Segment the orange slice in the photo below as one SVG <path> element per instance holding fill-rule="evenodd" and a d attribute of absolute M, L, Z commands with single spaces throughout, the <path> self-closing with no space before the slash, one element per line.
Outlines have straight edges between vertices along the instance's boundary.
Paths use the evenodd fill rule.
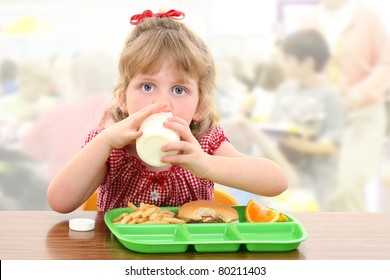
<path fill-rule="evenodd" d="M 250 200 L 247 205 L 245 211 L 245 216 L 247 221 L 250 222 L 284 222 L 288 221 L 287 217 L 283 214 L 280 212 L 263 206 L 259 204 L 252 200 Z"/>
<path fill-rule="evenodd" d="M 215 188 L 214 191 L 214 200 L 217 201 L 225 203 L 231 206 L 234 205 L 238 205 L 238 203 L 235 197 L 229 193 Z"/>

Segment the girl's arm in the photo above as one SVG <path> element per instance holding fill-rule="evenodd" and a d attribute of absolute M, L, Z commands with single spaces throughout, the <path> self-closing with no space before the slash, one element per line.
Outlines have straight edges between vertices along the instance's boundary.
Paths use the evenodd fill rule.
<path fill-rule="evenodd" d="M 105 137 L 105 131 L 102 131 L 79 151 L 59 172 L 50 183 L 47 194 L 49 204 L 52 209 L 58 212 L 67 213 L 77 209 L 97 188 L 104 180 L 108 171 L 106 164 L 105 164 L 112 150 Z"/>
<path fill-rule="evenodd" d="M 288 185 L 287 178 L 283 170 L 274 162 L 265 158 L 256 157 L 252 157 L 242 154 L 235 149 L 229 142 L 225 141 L 220 146 L 214 153 L 214 155 L 208 155 L 208 170 L 204 177 L 217 183 L 249 192 L 265 196 L 274 196 L 279 194 L 286 190 Z"/>
<path fill-rule="evenodd" d="M 53 179 L 49 186 L 47 195 L 49 204 L 53 210 L 63 213 L 68 213 L 78 208 L 104 181 L 107 175 L 108 169 L 106 162 L 109 156 L 114 148 L 121 148 L 135 141 L 136 138 L 140 137 L 142 133 L 139 128 L 143 121 L 152 114 L 165 111 L 166 112 L 170 110 L 169 105 L 162 103 L 156 103 L 148 106 L 137 112 L 105 129 L 96 136 L 77 153 L 59 172 Z"/>
<path fill-rule="evenodd" d="M 260 149 L 264 157 L 269 159 L 273 161 L 279 165 L 283 169 L 286 174 L 289 183 L 289 187 L 294 186 L 299 186 L 301 180 L 298 173 L 293 165 L 292 165 L 279 148 L 276 142 L 269 137 L 260 129 L 254 125 L 249 120 L 242 116 L 237 116 L 229 121 L 224 123 L 224 128 L 226 125 L 231 126 L 232 133 L 239 133 L 244 141 L 248 141 L 247 138 L 254 142 Z"/>

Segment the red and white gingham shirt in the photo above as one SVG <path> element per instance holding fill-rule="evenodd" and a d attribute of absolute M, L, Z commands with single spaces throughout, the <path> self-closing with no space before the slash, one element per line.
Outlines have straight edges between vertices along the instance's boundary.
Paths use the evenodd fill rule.
<path fill-rule="evenodd" d="M 114 208 L 127 207 L 128 202 L 153 204 L 159 206 L 180 206 L 187 202 L 201 199 L 210 200 L 214 200 L 214 183 L 208 180 L 195 177 L 191 172 L 177 165 L 172 165 L 169 170 L 157 173 L 153 171 L 148 171 L 142 161 L 133 156 L 129 156 L 126 147 L 119 149 L 114 149 L 107 160 L 108 174 L 104 183 L 99 186 L 98 207 L 100 211 L 106 211 Z M 219 126 L 215 126 L 198 141 L 205 153 L 212 154 L 219 147 L 221 143 L 228 140 L 225 135 L 223 129 Z M 86 144 L 104 129 L 100 128 L 90 132 L 86 140 Z"/>

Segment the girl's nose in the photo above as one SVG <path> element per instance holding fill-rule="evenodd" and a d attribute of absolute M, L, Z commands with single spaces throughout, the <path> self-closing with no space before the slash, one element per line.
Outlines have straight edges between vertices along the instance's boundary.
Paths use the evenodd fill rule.
<path fill-rule="evenodd" d="M 157 91 L 154 96 L 154 102 L 157 103 L 169 103 L 171 96 L 171 94 L 169 90 L 163 89 L 157 89 Z"/>
<path fill-rule="evenodd" d="M 169 101 L 164 99 L 158 98 L 160 99 L 157 99 L 152 103 L 157 104 L 166 104 L 172 112 L 172 107 Z"/>

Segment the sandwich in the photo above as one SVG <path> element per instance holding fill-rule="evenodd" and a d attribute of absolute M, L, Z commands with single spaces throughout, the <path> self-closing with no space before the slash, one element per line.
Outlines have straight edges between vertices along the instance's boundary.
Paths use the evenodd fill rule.
<path fill-rule="evenodd" d="M 178 210 L 177 217 L 189 223 L 227 223 L 238 222 L 239 218 L 236 210 L 225 203 L 208 200 L 200 200 L 196 201 L 192 201 L 182 205 Z"/>

